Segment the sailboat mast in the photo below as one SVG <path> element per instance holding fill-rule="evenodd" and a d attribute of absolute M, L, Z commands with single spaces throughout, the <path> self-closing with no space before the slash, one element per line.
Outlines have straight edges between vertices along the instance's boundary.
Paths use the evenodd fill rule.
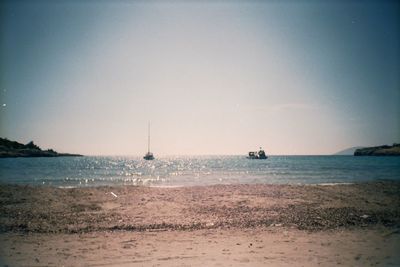
<path fill-rule="evenodd" d="M 150 121 L 148 124 L 148 153 L 150 153 Z"/>

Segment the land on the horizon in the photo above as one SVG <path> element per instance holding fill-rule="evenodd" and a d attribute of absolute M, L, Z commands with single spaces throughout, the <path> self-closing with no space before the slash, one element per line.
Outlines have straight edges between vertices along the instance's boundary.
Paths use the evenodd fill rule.
<path fill-rule="evenodd" d="M 377 146 L 373 147 L 367 147 L 356 149 L 354 153 L 354 156 L 400 156 L 400 144 L 398 144 L 394 143 L 392 146 L 388 145 Z"/>
<path fill-rule="evenodd" d="M 11 141 L 5 138 L 0 138 L 0 158 L 4 158 L 27 157 L 52 157 L 75 156 L 83 156 L 79 154 L 59 153 L 51 149 L 43 150 L 32 141 L 26 144 L 23 144 L 15 141 Z"/>
<path fill-rule="evenodd" d="M 356 147 L 352 147 L 345 149 L 341 150 L 333 154 L 334 155 L 354 155 L 354 153 L 357 149 L 364 148 L 361 146 L 354 146 Z"/>

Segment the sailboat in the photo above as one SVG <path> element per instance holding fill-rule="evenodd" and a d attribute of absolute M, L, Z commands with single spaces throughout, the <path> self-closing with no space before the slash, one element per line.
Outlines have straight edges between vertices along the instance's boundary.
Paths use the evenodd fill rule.
<path fill-rule="evenodd" d="M 153 160 L 154 158 L 154 156 L 152 152 L 150 152 L 150 122 L 148 125 L 148 151 L 144 157 L 142 157 L 146 160 Z"/>

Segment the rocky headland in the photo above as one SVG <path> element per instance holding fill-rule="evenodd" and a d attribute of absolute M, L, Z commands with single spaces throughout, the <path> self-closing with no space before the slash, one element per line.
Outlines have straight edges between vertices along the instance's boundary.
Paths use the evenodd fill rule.
<path fill-rule="evenodd" d="M 0 138 L 0 158 L 26 157 L 49 157 L 72 156 L 81 156 L 83 155 L 75 154 L 63 153 L 59 153 L 51 149 L 46 150 L 42 150 L 39 146 L 35 145 L 32 141 L 26 144 L 23 144 L 15 141 L 11 141 L 5 138 Z"/>
<path fill-rule="evenodd" d="M 367 147 L 358 149 L 354 152 L 354 156 L 400 156 L 400 144 L 394 144 L 391 146 L 387 145 L 372 147 Z"/>

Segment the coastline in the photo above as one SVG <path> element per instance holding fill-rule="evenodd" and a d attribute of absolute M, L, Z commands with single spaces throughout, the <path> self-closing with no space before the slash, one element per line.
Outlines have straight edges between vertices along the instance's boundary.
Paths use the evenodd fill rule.
<path fill-rule="evenodd" d="M 18 151 L 14 151 L 10 152 L 6 151 L 7 152 L 1 151 L 0 154 L 0 158 L 39 158 L 43 157 L 47 158 L 56 157 L 84 157 L 84 155 L 79 154 L 63 153 L 51 152 L 47 151 L 35 150 L 33 151 L 24 151 L 22 152 Z"/>
<path fill-rule="evenodd" d="M 300 249 L 297 240 L 303 240 L 312 251 L 321 246 L 321 237 L 331 242 L 330 250 L 341 250 L 340 240 L 357 240 L 366 246 L 360 249 L 369 251 L 370 246 L 389 246 L 387 250 L 398 248 L 400 243 L 400 181 L 377 181 L 364 183 L 325 185 L 222 185 L 164 188 L 131 186 L 72 188 L 60 188 L 41 186 L 0 185 L 0 240 L 4 247 L 0 252 L 1 259 L 10 265 L 29 265 L 37 259 L 41 262 L 46 259 L 45 265 L 90 265 L 88 260 L 97 266 L 106 259 L 99 254 L 96 259 L 81 255 L 81 263 L 71 254 L 60 258 L 61 262 L 55 262 L 57 255 L 56 251 L 49 252 L 47 242 L 56 238 L 58 243 L 51 246 L 66 249 L 79 248 L 84 249 L 89 239 L 98 244 L 110 243 L 109 238 L 115 239 L 112 246 L 117 256 L 121 253 L 133 253 L 126 264 L 154 264 L 171 265 L 188 264 L 201 265 L 201 258 L 207 258 L 211 252 L 216 263 L 228 262 L 238 255 L 233 252 L 241 244 L 259 238 L 264 244 L 264 249 L 249 249 L 245 257 L 249 262 L 232 261 L 231 265 L 287 265 L 284 257 L 271 259 L 271 249 L 265 249 L 265 244 L 275 240 L 277 250 L 293 251 L 292 262 L 297 262 L 294 248 Z M 180 257 L 182 251 L 177 249 L 164 255 L 161 247 L 180 239 L 191 239 L 190 247 L 198 252 L 193 259 Z M 125 247 L 127 238 L 146 242 L 157 248 L 157 256 L 133 255 L 144 250 L 135 245 Z M 374 248 L 371 252 L 377 261 L 400 264 L 400 259 Z M 212 244 L 224 244 L 219 254 L 215 256 L 206 245 L 210 240 Z M 329 265 L 329 260 L 336 264 L 341 258 L 325 251 L 326 261 L 321 259 L 324 265 Z M 356 254 L 348 263 L 361 264 Z M 282 241 L 287 239 L 288 235 L 292 237 L 289 243 Z M 233 254 L 224 254 L 223 249 L 227 249 Z M 373 263 L 364 256 L 365 263 Z M 317 265 L 308 261 L 303 265 Z M 156 259 L 171 257 L 161 262 Z M 359 250 L 354 246 L 353 252 Z M 36 246 L 37 241 L 42 245 Z"/>
<path fill-rule="evenodd" d="M 84 156 L 79 154 L 63 153 L 59 153 L 51 149 L 43 150 L 32 141 L 26 144 L 23 144 L 16 141 L 12 141 L 5 138 L 0 137 L 0 158 L 17 158 L 21 157 L 25 158 L 34 157 L 79 157 Z"/>

